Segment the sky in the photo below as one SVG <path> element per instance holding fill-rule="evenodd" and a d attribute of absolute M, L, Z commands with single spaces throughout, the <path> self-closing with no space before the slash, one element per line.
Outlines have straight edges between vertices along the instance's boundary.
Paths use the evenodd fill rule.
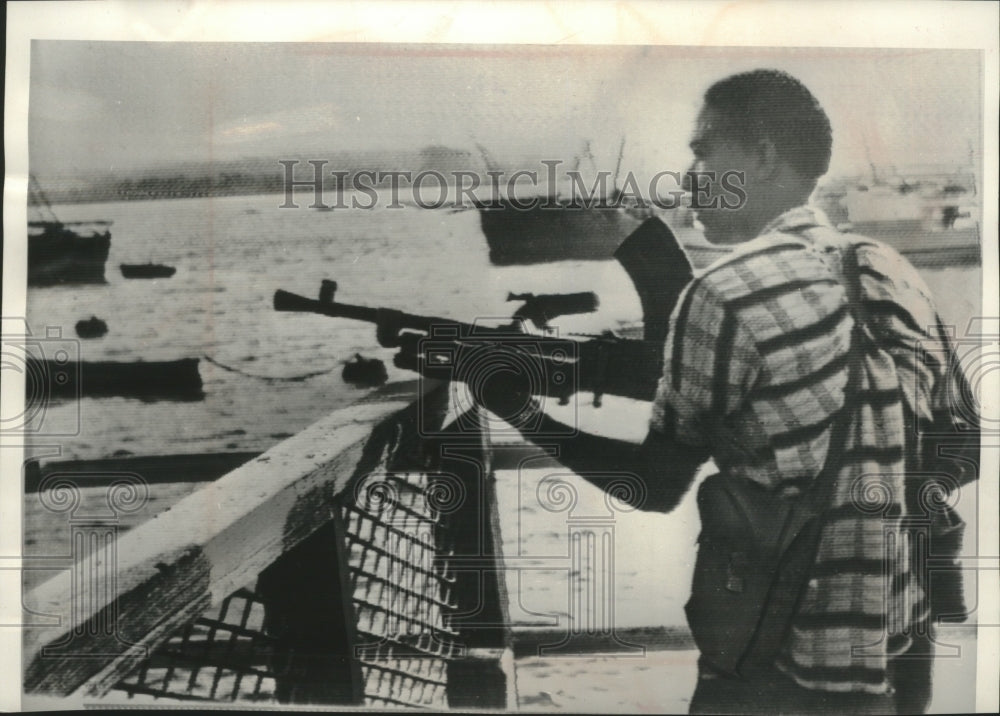
<path fill-rule="evenodd" d="M 971 149 L 979 156 L 981 113 L 980 54 L 976 51 L 797 48 L 718 48 L 591 46 L 518 46 L 265 43 L 96 42 L 44 40 L 32 43 L 29 118 L 31 171 L 41 176 L 75 176 L 178 162 L 306 155 L 320 160 L 342 150 L 412 150 L 435 144 L 473 151 L 479 143 L 502 163 L 527 155 L 573 162 L 588 141 L 599 168 L 613 169 L 622 137 L 626 142 L 624 167 L 640 172 L 686 169 L 690 160 L 687 144 L 702 94 L 711 83 L 734 72 L 761 67 L 783 68 L 804 82 L 827 110 L 835 131 L 831 176 L 867 172 L 869 156 L 880 167 L 933 163 L 969 165 Z"/>

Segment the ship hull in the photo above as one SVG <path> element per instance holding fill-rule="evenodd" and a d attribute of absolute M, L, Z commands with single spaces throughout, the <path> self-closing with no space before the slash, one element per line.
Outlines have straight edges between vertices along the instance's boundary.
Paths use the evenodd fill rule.
<path fill-rule="evenodd" d="M 120 264 L 120 269 L 123 277 L 130 279 L 143 279 L 166 278 L 173 276 L 176 271 L 174 267 L 156 264 Z"/>
<path fill-rule="evenodd" d="M 562 206 L 545 208 L 540 204 L 524 211 L 505 203 L 478 207 L 481 229 L 488 243 L 490 262 L 498 266 L 534 264 L 568 260 L 606 260 L 611 258 L 619 244 L 640 225 L 644 217 L 637 216 L 622 208 L 606 207 L 577 208 Z"/>
<path fill-rule="evenodd" d="M 49 359 L 41 360 L 31 358 L 29 375 L 38 376 L 48 398 L 55 400 L 73 400 L 81 398 L 98 398 L 121 397 L 140 399 L 145 402 L 164 401 L 200 401 L 205 397 L 197 358 L 187 358 L 171 361 L 142 361 L 131 363 L 107 362 L 61 362 Z"/>
<path fill-rule="evenodd" d="M 977 264 L 982 261 L 982 248 L 978 226 L 937 230 L 928 229 L 925 223 L 901 220 L 897 221 L 855 222 L 850 225 L 851 232 L 884 242 L 898 251 L 915 266 L 928 267 Z"/>
<path fill-rule="evenodd" d="M 482 231 L 488 243 L 491 264 L 500 266 L 525 265 L 571 260 L 610 261 L 619 245 L 649 217 L 644 212 L 609 206 L 594 206 L 585 209 L 562 206 L 544 209 L 537 205 L 529 210 L 518 210 L 507 204 L 478 206 Z M 710 245 L 697 229 L 671 221 L 670 225 L 695 268 L 703 268 L 729 252 L 729 248 Z"/>
<path fill-rule="evenodd" d="M 29 286 L 47 286 L 65 284 L 105 284 L 105 266 L 109 253 L 111 237 L 108 230 L 95 230 L 87 234 L 57 222 L 29 222 L 28 253 L 28 273 L 27 278 Z"/>

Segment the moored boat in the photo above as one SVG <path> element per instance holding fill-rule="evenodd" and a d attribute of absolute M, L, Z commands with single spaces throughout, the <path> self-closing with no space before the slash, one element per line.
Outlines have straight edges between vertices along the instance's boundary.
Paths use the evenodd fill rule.
<path fill-rule="evenodd" d="M 91 319 L 81 320 L 76 323 L 75 328 L 78 337 L 86 339 L 98 338 L 103 336 L 107 333 L 108 329 L 106 322 L 95 316 L 91 316 Z"/>
<path fill-rule="evenodd" d="M 106 284 L 104 271 L 110 247 L 111 236 L 109 229 L 111 222 L 104 221 L 86 222 L 28 221 L 28 265 L 27 280 L 29 286 L 48 286 L 62 284 Z"/>
<path fill-rule="evenodd" d="M 59 220 L 36 179 L 32 176 L 29 183 L 29 201 L 39 219 L 28 221 L 27 268 L 27 282 L 29 286 L 47 286 L 63 284 L 106 284 L 104 273 L 110 247 L 110 221 L 90 221 L 64 222 Z"/>
<path fill-rule="evenodd" d="M 138 474 L 147 484 L 210 481 L 257 457 L 260 452 L 238 452 L 202 453 L 163 455 L 115 455 L 106 458 L 83 460 L 47 460 L 31 459 L 24 464 L 24 492 L 37 492 L 48 476 L 54 474 L 69 478 L 77 477 L 78 486 L 108 486 L 123 473 Z"/>
<path fill-rule="evenodd" d="M 106 362 L 81 362 L 29 359 L 29 373 L 43 381 L 48 397 L 57 400 L 71 400 L 84 397 L 93 398 L 119 397 L 134 398 L 147 402 L 160 401 L 197 401 L 205 398 L 199 368 L 199 358 L 186 358 L 171 361 Z"/>
<path fill-rule="evenodd" d="M 120 264 L 120 269 L 123 277 L 130 279 L 142 279 L 165 278 L 173 276 L 176 271 L 176 267 L 160 264 L 150 263 L 141 264 Z"/>

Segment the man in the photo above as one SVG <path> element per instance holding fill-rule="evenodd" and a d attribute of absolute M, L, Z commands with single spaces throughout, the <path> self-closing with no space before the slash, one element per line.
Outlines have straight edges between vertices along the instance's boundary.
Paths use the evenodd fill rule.
<path fill-rule="evenodd" d="M 930 422 L 947 382 L 945 365 L 915 360 L 919 343 L 939 339 L 935 307 L 919 274 L 892 249 L 860 237 L 843 237 L 807 201 L 830 161 L 832 134 L 828 117 L 808 89 L 783 71 L 760 70 L 728 77 L 707 90 L 691 143 L 695 161 L 688 175 L 700 191 L 698 219 L 711 243 L 738 245 L 730 255 L 698 274 L 684 291 L 672 318 L 649 433 L 641 446 L 587 434 L 560 442 L 560 461 L 600 487 L 599 473 L 633 473 L 644 481 L 642 509 L 669 511 L 680 502 L 702 464 L 712 456 L 723 480 L 793 501 L 811 493 L 818 478 L 829 482 L 822 529 L 810 557 L 809 577 L 788 624 L 778 627 L 778 652 L 750 668 L 726 669 L 703 647 L 692 713 L 825 712 L 876 713 L 925 709 L 930 675 L 926 639 L 922 659 L 899 661 L 900 654 L 917 649 L 912 634 L 927 618 L 927 601 L 902 541 L 885 538 L 914 507 L 905 458 L 909 415 Z M 848 396 L 854 326 L 863 314 L 850 304 L 844 266 L 850 242 L 855 244 L 869 345 L 857 362 L 858 390 Z M 496 381 L 482 391 L 485 406 L 516 424 L 523 424 L 524 395 L 513 384 Z M 736 209 L 723 193 L 722 176 L 741 171 L 746 201 Z M 697 641 L 700 627 L 692 617 L 702 605 L 689 603 L 689 619 Z M 558 432 L 551 418 L 542 415 L 539 433 Z M 703 537 L 719 516 L 702 512 Z M 733 617 L 727 613 L 699 615 L 705 623 Z M 753 639 L 774 641 L 775 634 L 756 634 Z M 905 684 L 905 693 L 894 693 L 895 684 Z"/>

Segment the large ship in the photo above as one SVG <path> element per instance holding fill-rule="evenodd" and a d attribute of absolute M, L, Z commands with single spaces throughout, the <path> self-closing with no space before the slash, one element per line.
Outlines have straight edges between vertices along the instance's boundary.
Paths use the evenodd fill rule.
<path fill-rule="evenodd" d="M 606 260 L 611 258 L 618 245 L 648 217 L 637 210 L 623 205 L 618 180 L 624 144 L 623 139 L 611 191 L 605 196 L 578 196 L 573 192 L 568 196 L 561 194 L 558 187 L 548 187 L 546 193 L 527 196 L 494 196 L 487 200 L 477 200 L 474 205 L 479 212 L 482 231 L 488 243 L 490 260 L 494 265 L 520 265 L 569 260 Z M 499 168 L 485 148 L 477 145 L 488 168 L 493 172 Z M 590 156 L 589 144 L 582 155 Z M 578 156 L 574 171 L 579 170 L 580 160 Z"/>
<path fill-rule="evenodd" d="M 635 201 L 623 194 L 618 182 L 625 142 L 623 138 L 610 191 L 595 196 L 587 194 L 584 187 L 575 184 L 562 194 L 557 187 L 549 187 L 545 193 L 525 196 L 493 196 L 488 200 L 476 199 L 475 206 L 479 213 L 481 229 L 488 243 L 490 263 L 501 266 L 534 264 L 570 260 L 610 260 L 621 243 L 647 219 L 655 215 L 670 226 L 696 268 L 705 267 L 728 252 L 728 248 L 714 246 L 705 240 L 700 230 L 694 226 L 694 214 L 688 209 L 658 210 L 636 205 Z M 492 171 L 503 171 L 481 145 L 477 145 L 487 167 Z M 588 144 L 580 156 L 593 160 Z M 579 156 L 573 170 L 580 170 Z"/>
<path fill-rule="evenodd" d="M 498 206 L 479 206 L 481 226 L 490 250 L 489 256 L 492 264 L 501 266 L 534 264 L 570 260 L 610 260 L 618 246 L 648 218 L 655 215 L 671 227 L 695 268 L 704 268 L 730 251 L 730 247 L 716 246 L 705 240 L 700 230 L 693 225 L 693 214 L 685 208 L 655 213 L 647 209 L 618 207 L 611 202 L 583 207 L 557 203 L 561 198 L 550 196 L 550 208 L 534 207 L 530 210 L 516 209 L 505 202 Z"/>
<path fill-rule="evenodd" d="M 32 176 L 30 186 L 31 203 L 41 218 L 28 222 L 28 263 L 27 280 L 29 286 L 48 286 L 62 284 L 102 284 L 106 282 L 104 273 L 110 247 L 110 221 L 64 222 L 59 220 L 41 189 Z"/>
<path fill-rule="evenodd" d="M 605 202 L 585 208 L 572 206 L 558 197 L 552 197 L 527 210 L 513 207 L 507 200 L 478 204 L 482 230 L 487 240 L 490 260 L 495 265 L 522 265 L 567 260 L 607 260 L 625 237 L 641 224 L 642 217 L 634 216 L 624 209 Z"/>

